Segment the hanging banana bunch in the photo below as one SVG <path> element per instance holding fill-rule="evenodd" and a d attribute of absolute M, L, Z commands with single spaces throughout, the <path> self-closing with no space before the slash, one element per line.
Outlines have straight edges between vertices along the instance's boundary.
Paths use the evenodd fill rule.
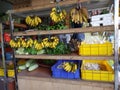
<path fill-rule="evenodd" d="M 26 24 L 30 25 L 31 27 L 35 27 L 39 25 L 42 21 L 40 17 L 36 16 L 31 17 L 33 16 L 27 16 L 25 19 Z"/>
<path fill-rule="evenodd" d="M 60 10 L 54 7 L 53 9 L 52 7 L 52 10 L 50 14 L 50 18 L 56 23 L 62 21 L 64 21 L 66 17 L 67 14 L 65 10 Z"/>
<path fill-rule="evenodd" d="M 88 10 L 84 7 L 80 8 L 72 8 L 70 12 L 70 14 L 72 22 L 79 24 L 84 22 L 88 22 Z"/>

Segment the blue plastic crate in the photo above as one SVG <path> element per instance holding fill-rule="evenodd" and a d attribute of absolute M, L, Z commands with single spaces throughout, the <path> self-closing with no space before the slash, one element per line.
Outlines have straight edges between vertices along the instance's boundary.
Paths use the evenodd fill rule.
<path fill-rule="evenodd" d="M 71 72 L 67 72 L 62 68 L 57 68 L 58 66 L 59 65 L 64 62 L 69 62 L 67 61 L 72 62 L 80 63 L 79 62 L 81 63 L 81 61 L 75 60 L 59 60 L 56 64 L 52 66 L 51 71 L 52 69 L 52 77 L 56 78 L 60 78 L 73 79 L 79 79 L 80 77 L 80 69 L 78 68 L 75 73 Z"/>
<path fill-rule="evenodd" d="M 11 52 L 7 52 L 6 54 L 5 52 L 5 56 L 6 60 L 12 60 L 13 58 L 13 56 Z"/>

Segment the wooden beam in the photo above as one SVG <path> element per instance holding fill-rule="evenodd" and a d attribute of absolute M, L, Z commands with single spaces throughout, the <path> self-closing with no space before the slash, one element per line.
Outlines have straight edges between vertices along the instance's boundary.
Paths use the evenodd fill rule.
<path fill-rule="evenodd" d="M 43 30 L 30 30 L 22 32 L 16 32 L 12 35 L 17 36 L 24 36 L 37 35 L 45 35 L 50 34 L 48 35 L 53 34 L 65 34 L 74 33 L 87 32 L 100 32 L 109 31 L 113 31 L 114 29 L 114 27 L 112 26 L 103 26 L 99 27 L 94 27 L 80 28 L 74 28 L 63 30 L 48 30 L 50 31 L 45 30 L 41 31 Z"/>
<path fill-rule="evenodd" d="M 14 27 L 23 28 L 27 28 L 27 25 L 23 24 L 14 23 Z M 8 22 L 5 22 L 5 24 L 9 26 L 10 24 L 9 20 Z"/>
<path fill-rule="evenodd" d="M 34 6 L 22 8 L 17 9 L 13 10 L 14 12 L 15 13 L 19 13 L 24 12 L 28 11 L 26 12 L 30 11 L 39 10 L 51 8 L 56 6 L 56 4 L 54 3 L 49 3 L 51 4 L 44 5 Z M 66 6 L 74 4 L 76 4 L 78 0 L 67 0 L 60 2 L 59 5 L 62 6 Z M 79 1 L 84 2 L 88 1 L 90 0 L 81 0 Z"/>
<path fill-rule="evenodd" d="M 112 56 L 81 56 L 73 54 L 65 55 L 49 55 L 45 54 L 47 55 L 43 54 L 41 55 L 15 55 L 15 58 L 19 58 L 30 59 L 46 59 L 59 60 L 57 59 L 66 60 L 111 60 L 109 59 L 114 60 L 114 57 Z"/>

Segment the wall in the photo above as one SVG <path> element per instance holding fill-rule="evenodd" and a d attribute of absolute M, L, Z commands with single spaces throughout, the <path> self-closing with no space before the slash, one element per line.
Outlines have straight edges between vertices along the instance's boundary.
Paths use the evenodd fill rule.
<path fill-rule="evenodd" d="M 12 9 L 12 5 L 10 3 L 3 1 L 5 0 L 0 0 L 0 13 L 6 12 L 8 10 Z"/>

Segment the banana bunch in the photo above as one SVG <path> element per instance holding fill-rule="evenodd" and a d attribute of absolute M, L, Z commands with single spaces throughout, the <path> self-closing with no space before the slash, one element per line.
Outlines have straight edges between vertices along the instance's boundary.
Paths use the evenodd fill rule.
<path fill-rule="evenodd" d="M 58 45 L 59 41 L 58 37 L 51 37 L 50 39 L 46 38 L 42 40 L 42 42 L 44 46 L 45 47 L 54 48 Z"/>
<path fill-rule="evenodd" d="M 50 38 L 45 38 L 40 42 L 34 41 L 34 47 L 36 50 L 40 50 L 44 48 L 49 48 L 47 47 L 52 48 L 54 48 L 58 45 L 59 41 L 60 40 L 56 37 L 52 37 L 49 39 Z"/>
<path fill-rule="evenodd" d="M 17 44 L 14 40 L 10 40 L 9 45 L 13 48 L 17 48 Z"/>
<path fill-rule="evenodd" d="M 64 62 L 63 65 L 63 69 L 68 72 L 72 72 L 75 73 L 77 69 L 77 64 L 70 62 Z"/>
<path fill-rule="evenodd" d="M 16 39 L 18 40 L 10 40 L 9 45 L 13 48 L 17 48 L 21 47 L 25 48 L 32 47 L 33 43 L 33 40 L 31 38 L 27 40 L 20 38 Z"/>
<path fill-rule="evenodd" d="M 44 48 L 44 46 L 40 43 L 36 43 L 34 46 L 34 47 L 36 50 L 40 50 Z"/>
<path fill-rule="evenodd" d="M 28 39 L 19 38 L 16 40 L 10 40 L 9 45 L 13 48 L 17 48 L 21 47 L 26 48 L 34 47 L 36 50 L 40 50 L 44 48 L 49 48 L 47 47 L 52 48 L 54 48 L 58 45 L 59 41 L 58 37 L 52 37 L 49 39 L 50 38 L 45 38 L 40 42 L 39 43 L 36 39 L 34 40 L 30 38 Z"/>
<path fill-rule="evenodd" d="M 56 23 L 62 21 L 64 21 L 66 17 L 67 14 L 65 10 L 62 10 L 62 11 L 55 9 L 57 8 L 52 8 L 52 10 L 50 14 L 50 18 Z"/>
<path fill-rule="evenodd" d="M 72 8 L 70 12 L 70 17 L 71 15 L 72 22 L 79 24 L 84 22 L 88 22 L 87 18 L 88 20 L 88 12 L 86 8 L 79 8 L 81 9 Z"/>
<path fill-rule="evenodd" d="M 38 26 L 42 21 L 40 17 L 36 16 L 30 17 L 32 16 L 27 16 L 25 19 L 26 24 L 27 24 L 33 27 Z"/>
<path fill-rule="evenodd" d="M 33 38 L 32 40 L 31 38 L 27 40 L 26 43 L 26 48 L 34 46 L 33 45 Z"/>

